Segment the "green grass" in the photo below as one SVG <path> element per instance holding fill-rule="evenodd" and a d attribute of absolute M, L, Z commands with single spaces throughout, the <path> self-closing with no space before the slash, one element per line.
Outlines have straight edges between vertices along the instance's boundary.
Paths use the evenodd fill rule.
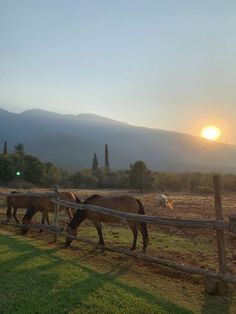
<path fill-rule="evenodd" d="M 83 265 L 73 259 L 72 260 L 57 256 L 57 248 L 44 248 L 33 244 L 20 238 L 15 238 L 8 235 L 1 235 L 0 240 L 0 276 L 1 280 L 0 289 L 0 313 L 96 313 L 192 313 L 192 311 L 186 309 L 176 304 L 154 295 L 144 290 L 125 283 L 118 280 L 119 274 L 109 273 L 101 273 Z"/>
<path fill-rule="evenodd" d="M 156 313 L 198 313 L 209 314 L 236 313 L 236 301 L 235 294 L 225 297 L 212 297 L 204 294 L 202 284 L 198 277 L 186 277 L 183 273 L 173 272 L 167 268 L 147 263 L 119 254 L 101 251 L 79 242 L 73 242 L 72 249 L 64 250 L 61 245 L 65 238 L 60 238 L 57 245 L 47 242 L 52 239 L 52 235 L 39 235 L 37 231 L 32 231 L 25 237 L 20 236 L 0 229 L 0 313 L 103 313 Z M 206 263 L 213 265 L 212 256 L 213 252 L 209 250 L 212 244 L 202 241 L 193 242 L 189 239 L 180 236 L 167 234 L 154 229 L 150 231 L 151 244 L 147 253 L 156 255 L 165 254 L 181 259 L 189 258 L 193 255 L 199 258 L 198 264 L 203 264 L 199 257 L 201 253 Z M 128 248 L 132 241 L 132 233 L 128 228 L 118 227 L 114 228 L 108 225 L 104 226 L 104 238 L 107 244 L 122 246 Z M 97 234 L 95 228 L 85 224 L 79 231 L 80 235 L 86 236 L 97 241 Z M 143 247 L 139 236 L 138 241 L 138 252 Z"/>

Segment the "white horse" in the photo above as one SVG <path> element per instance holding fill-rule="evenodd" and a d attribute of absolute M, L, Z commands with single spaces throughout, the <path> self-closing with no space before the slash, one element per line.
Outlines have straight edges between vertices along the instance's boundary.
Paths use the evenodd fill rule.
<path fill-rule="evenodd" d="M 173 202 L 169 200 L 168 200 L 167 196 L 163 195 L 165 194 L 160 194 L 158 198 L 158 205 L 163 207 L 164 208 L 169 208 L 173 210 L 174 209 L 173 204 Z"/>

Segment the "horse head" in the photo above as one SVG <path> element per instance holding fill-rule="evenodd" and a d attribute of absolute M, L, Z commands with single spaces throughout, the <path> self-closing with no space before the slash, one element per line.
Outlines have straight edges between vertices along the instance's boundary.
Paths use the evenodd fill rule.
<path fill-rule="evenodd" d="M 67 234 L 68 234 L 66 238 L 65 245 L 66 249 L 67 248 L 71 245 L 71 243 L 76 236 L 77 234 L 77 230 L 72 227 L 70 222 L 69 224 L 68 222 L 67 227 Z"/>
<path fill-rule="evenodd" d="M 27 208 L 27 210 L 22 220 L 22 223 L 25 225 L 31 224 L 32 217 L 33 217 L 37 210 L 33 207 L 29 207 L 31 208 Z M 26 234 L 29 230 L 28 228 L 23 228 L 22 230 L 22 234 Z"/>

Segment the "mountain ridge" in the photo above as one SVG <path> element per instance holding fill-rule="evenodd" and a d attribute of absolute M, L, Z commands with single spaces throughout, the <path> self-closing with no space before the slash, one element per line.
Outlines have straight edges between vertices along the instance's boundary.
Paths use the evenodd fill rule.
<path fill-rule="evenodd" d="M 74 169 L 86 167 L 91 167 L 92 159 L 92 154 L 97 151 L 100 159 L 103 159 L 104 144 L 109 144 L 111 167 L 115 169 L 128 169 L 129 165 L 137 160 L 143 160 L 148 166 L 154 170 L 173 171 L 227 171 L 221 169 L 236 169 L 236 146 L 229 144 L 209 141 L 189 134 L 158 129 L 130 125 L 130 124 L 88 113 L 84 113 L 76 115 L 72 115 L 56 113 L 40 109 L 27 110 L 20 113 L 12 113 L 6 110 L 0 108 L 0 141 L 7 141 L 11 147 L 18 142 L 24 142 L 26 146 L 26 151 L 30 153 L 38 155 L 42 160 L 54 162 L 63 167 Z M 60 154 L 60 145 L 65 148 L 68 154 Z M 50 150 L 56 152 L 50 154 Z"/>

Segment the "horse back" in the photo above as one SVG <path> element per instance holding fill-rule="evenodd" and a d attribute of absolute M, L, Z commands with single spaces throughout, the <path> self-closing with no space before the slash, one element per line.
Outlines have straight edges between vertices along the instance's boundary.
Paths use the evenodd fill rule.
<path fill-rule="evenodd" d="M 12 206 L 18 208 L 24 208 L 31 207 L 37 198 L 38 197 L 32 196 L 17 195 L 15 196 L 14 194 L 7 197 L 7 204 L 8 206 Z"/>
<path fill-rule="evenodd" d="M 134 197 L 127 195 L 119 195 L 121 196 L 96 197 L 91 199 L 86 200 L 86 204 L 88 204 L 95 205 L 100 207 L 107 208 L 119 211 L 130 213 L 139 213 L 140 211 L 140 205 L 138 201 Z M 95 220 L 113 222 L 114 222 L 120 219 L 107 215 L 101 213 L 97 213 L 89 211 L 88 210 L 87 217 L 88 219 Z"/>

